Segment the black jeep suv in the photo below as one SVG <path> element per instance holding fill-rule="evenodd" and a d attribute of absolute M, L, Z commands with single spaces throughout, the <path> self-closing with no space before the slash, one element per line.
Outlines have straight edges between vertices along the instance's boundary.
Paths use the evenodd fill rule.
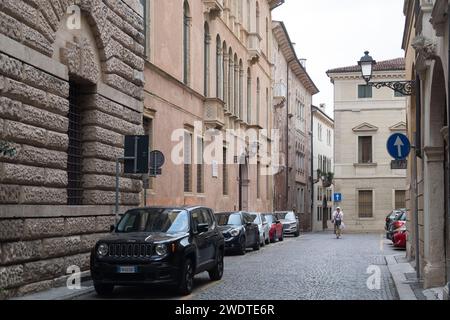
<path fill-rule="evenodd" d="M 124 214 L 109 236 L 97 242 L 91 254 L 91 273 L 96 292 L 100 295 L 106 295 L 112 293 L 115 285 L 132 286 L 146 284 L 166 284 L 175 286 L 180 294 L 184 295 L 191 294 L 193 287 L 193 279 L 196 274 L 208 271 L 211 280 L 216 281 L 222 279 L 224 264 L 224 238 L 218 227 L 212 210 L 204 207 L 191 207 L 173 208 L 150 207 L 130 210 Z"/>

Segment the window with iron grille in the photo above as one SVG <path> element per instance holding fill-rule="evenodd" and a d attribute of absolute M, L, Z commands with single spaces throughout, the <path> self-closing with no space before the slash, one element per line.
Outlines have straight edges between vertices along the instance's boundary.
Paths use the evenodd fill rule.
<path fill-rule="evenodd" d="M 227 154 L 227 148 L 223 148 L 223 167 L 222 165 L 223 171 L 223 195 L 228 195 L 228 173 Z"/>
<path fill-rule="evenodd" d="M 204 193 L 204 167 L 203 158 L 204 142 L 202 138 L 198 138 L 197 141 L 197 193 Z"/>
<path fill-rule="evenodd" d="M 68 176 L 67 199 L 67 204 L 70 206 L 82 205 L 83 201 L 82 176 L 82 150 L 81 127 L 81 123 L 80 92 L 80 87 L 74 83 L 70 83 L 69 96 L 69 111 L 68 115 L 69 121 L 68 135 L 69 141 L 67 167 Z"/>
<path fill-rule="evenodd" d="M 393 209 L 402 209 L 406 208 L 406 191 L 404 190 L 395 190 L 395 208 Z"/>
<path fill-rule="evenodd" d="M 359 217 L 362 218 L 372 218 L 373 216 L 373 191 L 371 190 L 360 190 L 359 192 L 358 203 L 358 207 Z"/>
<path fill-rule="evenodd" d="M 184 141 L 184 192 L 188 193 L 192 192 L 192 134 L 188 132 L 185 132 Z"/>

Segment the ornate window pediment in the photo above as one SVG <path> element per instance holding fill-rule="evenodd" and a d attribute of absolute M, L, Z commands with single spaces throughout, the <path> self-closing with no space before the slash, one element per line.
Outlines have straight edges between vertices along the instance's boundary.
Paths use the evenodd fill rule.
<path fill-rule="evenodd" d="M 375 126 L 368 123 L 363 123 L 353 128 L 352 130 L 357 133 L 360 132 L 374 132 L 378 131 L 379 128 Z"/>
<path fill-rule="evenodd" d="M 403 131 L 403 132 L 407 130 L 407 126 L 405 122 L 400 122 L 394 125 L 389 128 L 391 132 L 392 131 L 399 132 L 399 131 Z"/>

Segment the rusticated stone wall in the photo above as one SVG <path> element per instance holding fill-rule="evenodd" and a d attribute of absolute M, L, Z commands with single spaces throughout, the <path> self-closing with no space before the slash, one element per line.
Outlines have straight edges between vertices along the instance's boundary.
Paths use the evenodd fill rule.
<path fill-rule="evenodd" d="M 105 233 L 114 222 L 115 184 L 115 159 L 123 154 L 123 135 L 142 134 L 144 67 L 144 33 L 143 10 L 138 0 L 5 0 L 0 2 L 0 140 L 4 140 L 17 150 L 15 156 L 0 156 L 0 299 L 21 295 L 50 287 L 61 282 L 69 266 L 76 265 L 86 271 L 89 267 L 89 252 L 97 239 Z M 81 116 L 82 164 L 82 206 L 67 206 L 68 200 L 69 94 L 72 83 L 81 86 L 83 93 L 78 100 Z M 122 175 L 120 189 L 121 211 L 140 204 L 141 183 L 138 177 Z M 75 14 L 69 7 L 76 4 L 81 11 L 79 28 L 71 29 L 66 22 Z"/>

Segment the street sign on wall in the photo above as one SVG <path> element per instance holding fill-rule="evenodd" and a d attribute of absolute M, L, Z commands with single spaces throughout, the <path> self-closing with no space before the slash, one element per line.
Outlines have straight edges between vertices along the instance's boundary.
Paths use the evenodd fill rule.
<path fill-rule="evenodd" d="M 334 202 L 342 202 L 343 198 L 341 193 L 334 193 Z"/>
<path fill-rule="evenodd" d="M 393 158 L 396 160 L 403 160 L 407 158 L 411 150 L 411 145 L 409 140 L 407 136 L 403 134 L 399 133 L 394 133 L 396 134 L 391 135 L 388 140 L 387 143 L 387 148 L 388 152 L 391 156 Z"/>

